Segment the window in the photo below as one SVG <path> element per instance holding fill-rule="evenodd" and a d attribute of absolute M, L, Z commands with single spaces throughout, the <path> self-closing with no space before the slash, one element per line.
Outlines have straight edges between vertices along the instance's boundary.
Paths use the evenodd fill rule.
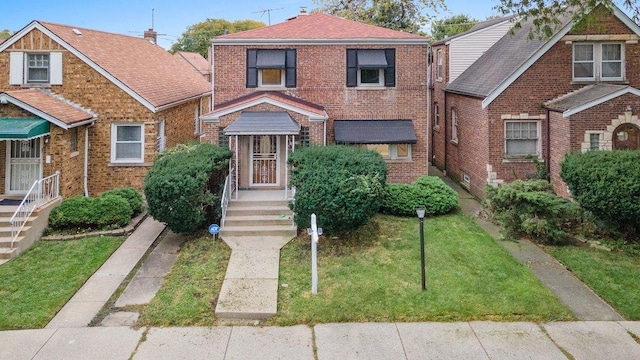
<path fill-rule="evenodd" d="M 49 83 L 49 53 L 40 53 L 38 54 L 27 54 L 27 83 Z"/>
<path fill-rule="evenodd" d="M 297 146 L 302 147 L 306 147 L 310 146 L 310 134 L 309 127 L 301 127 L 300 132 L 299 139 L 299 143 L 296 144 Z"/>
<path fill-rule="evenodd" d="M 458 141 L 458 122 L 457 113 L 455 109 L 452 109 L 451 112 L 452 121 L 451 130 L 451 141 L 455 143 L 459 142 Z"/>
<path fill-rule="evenodd" d="M 76 127 L 69 130 L 70 134 L 70 152 L 73 153 L 78 152 L 78 128 Z"/>
<path fill-rule="evenodd" d="M 229 137 L 224 134 L 224 131 L 225 127 L 218 127 L 218 145 L 223 148 L 229 148 Z"/>
<path fill-rule="evenodd" d="M 164 151 L 166 147 L 165 128 L 165 121 L 166 120 L 162 119 L 158 122 L 157 129 L 157 144 L 156 151 L 159 153 Z"/>
<path fill-rule="evenodd" d="M 596 151 L 600 150 L 601 134 L 599 133 L 590 133 L 589 136 L 589 150 L 594 151 Z"/>
<path fill-rule="evenodd" d="M 525 157 L 528 155 L 532 155 L 539 156 L 540 153 L 539 148 L 539 122 L 535 121 L 510 121 L 505 123 L 505 153 L 506 157 Z"/>
<path fill-rule="evenodd" d="M 144 126 L 141 124 L 112 124 L 112 162 L 119 162 L 140 163 L 144 161 Z"/>
<path fill-rule="evenodd" d="M 247 49 L 247 81 L 246 85 L 248 88 L 255 87 L 296 87 L 296 49 Z"/>
<path fill-rule="evenodd" d="M 439 130 L 440 126 L 440 122 L 439 105 L 436 103 L 435 102 L 434 109 L 434 128 L 435 130 Z"/>
<path fill-rule="evenodd" d="M 436 79 L 440 81 L 442 80 L 443 76 L 443 59 L 442 50 L 438 50 L 437 52 L 436 61 Z"/>
<path fill-rule="evenodd" d="M 409 160 L 411 157 L 411 144 L 364 144 L 360 146 L 372 150 L 377 151 L 384 159 L 391 160 Z"/>
<path fill-rule="evenodd" d="M 623 69 L 623 47 L 622 43 L 575 43 L 573 47 L 573 79 L 580 81 L 588 81 L 607 80 L 612 81 L 619 80 L 623 80 L 624 76 Z"/>
<path fill-rule="evenodd" d="M 347 87 L 395 87 L 395 49 L 347 49 Z"/>
<path fill-rule="evenodd" d="M 199 115 L 199 105 L 195 105 L 194 108 L 194 134 L 198 135 L 201 131 L 201 127 Z"/>

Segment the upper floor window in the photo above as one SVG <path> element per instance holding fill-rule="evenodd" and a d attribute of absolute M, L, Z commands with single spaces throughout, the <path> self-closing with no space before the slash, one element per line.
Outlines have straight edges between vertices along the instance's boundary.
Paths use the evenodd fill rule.
<path fill-rule="evenodd" d="M 624 69 L 623 65 L 624 57 L 624 48 L 622 43 L 574 43 L 573 48 L 573 80 L 582 81 L 596 81 L 600 80 L 609 81 L 618 81 L 624 79 Z"/>
<path fill-rule="evenodd" d="M 247 87 L 296 87 L 296 49 L 247 49 Z"/>
<path fill-rule="evenodd" d="M 395 87 L 395 49 L 347 49 L 347 87 Z"/>
<path fill-rule="evenodd" d="M 10 53 L 10 74 L 9 81 L 11 85 L 30 85 L 34 84 L 47 85 L 62 85 L 62 52 L 46 52 L 28 53 L 17 51 Z"/>
<path fill-rule="evenodd" d="M 440 48 L 438 51 L 437 49 L 436 62 L 436 79 L 440 81 L 442 80 L 443 76 L 443 56 L 442 51 Z"/>

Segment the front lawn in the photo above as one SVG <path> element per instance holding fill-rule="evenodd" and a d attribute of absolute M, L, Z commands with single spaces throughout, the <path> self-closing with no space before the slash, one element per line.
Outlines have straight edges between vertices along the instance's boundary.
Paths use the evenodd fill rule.
<path fill-rule="evenodd" d="M 265 324 L 278 325 L 357 321 L 455 321 L 478 320 L 535 321 L 572 320 L 572 315 L 531 272 L 520 264 L 469 218 L 461 215 L 449 215 L 425 220 L 427 276 L 427 292 L 421 292 L 419 237 L 417 219 L 377 215 L 368 226 L 346 240 L 321 238 L 319 245 L 319 295 L 313 296 L 310 290 L 310 236 L 302 236 L 288 244 L 281 252 L 278 314 Z M 166 326 L 215 325 L 214 305 L 223 279 L 230 251 L 223 243 L 212 244 L 210 235 L 187 242 L 160 291 L 142 315 L 140 325 Z"/>
<path fill-rule="evenodd" d="M 0 330 L 41 328 L 45 326 L 86 281 L 122 243 L 125 238 L 119 237 L 92 237 L 78 240 L 66 241 L 40 241 L 16 258 L 0 267 Z"/>
<path fill-rule="evenodd" d="M 640 298 L 640 287 L 638 281 L 640 277 L 640 257 L 630 255 L 620 251 L 609 252 L 581 246 L 566 246 L 562 247 L 547 247 L 550 253 L 619 312 L 622 316 L 631 321 L 640 321 L 640 306 L 638 302 Z"/>

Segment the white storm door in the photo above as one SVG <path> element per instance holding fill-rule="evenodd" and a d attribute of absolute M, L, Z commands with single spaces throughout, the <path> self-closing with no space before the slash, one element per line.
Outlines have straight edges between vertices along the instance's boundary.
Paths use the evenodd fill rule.
<path fill-rule="evenodd" d="M 42 178 L 42 137 L 29 140 L 13 140 L 7 141 L 7 156 L 5 180 L 5 192 L 8 194 L 26 194 L 32 186 L 34 182 Z"/>
<path fill-rule="evenodd" d="M 278 157 L 280 146 L 279 136 L 274 135 L 259 135 L 251 136 L 251 163 L 250 186 L 279 186 L 280 165 Z"/>

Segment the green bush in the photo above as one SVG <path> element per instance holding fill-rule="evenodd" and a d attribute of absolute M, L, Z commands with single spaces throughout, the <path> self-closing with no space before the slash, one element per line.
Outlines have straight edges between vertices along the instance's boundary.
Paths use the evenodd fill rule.
<path fill-rule="evenodd" d="M 485 207 L 501 225 L 509 236 L 516 237 L 525 235 L 538 242 L 559 244 L 565 242 L 571 233 L 581 222 L 581 212 L 578 205 L 553 193 L 551 185 L 546 180 L 515 180 L 514 182 L 505 184 L 495 187 L 487 186 L 485 190 L 486 198 L 484 203 Z"/>
<path fill-rule="evenodd" d="M 103 196 L 113 195 L 118 196 L 126 200 L 129 204 L 133 212 L 133 216 L 137 215 L 142 212 L 143 205 L 143 201 L 142 194 L 133 187 L 124 187 L 106 191 L 100 195 Z"/>
<path fill-rule="evenodd" d="M 383 203 L 380 209 L 382 213 L 399 216 L 416 216 L 415 208 L 419 206 L 425 206 L 427 216 L 433 216 L 448 213 L 457 207 L 458 203 L 458 194 L 448 186 L 439 178 L 435 176 L 422 176 L 412 184 L 391 183 L 387 184 Z"/>
<path fill-rule="evenodd" d="M 619 231 L 637 235 L 640 229 L 640 151 L 591 151 L 584 153 L 567 154 L 561 166 L 561 176 L 571 192 L 572 197 L 579 203 L 582 208 L 589 211 L 598 219 L 604 222 L 610 230 Z"/>
<path fill-rule="evenodd" d="M 62 201 L 59 206 L 55 207 L 50 213 L 49 218 L 49 227 L 56 230 L 80 228 L 89 228 L 94 226 L 93 217 L 93 204 L 95 199 L 78 195 Z"/>
<path fill-rule="evenodd" d="M 332 234 L 343 233 L 360 227 L 366 224 L 370 218 L 376 214 L 382 202 L 382 196 L 386 180 L 387 168 L 381 156 L 377 152 L 355 147 L 334 145 L 323 147 L 314 146 L 296 149 L 290 156 L 289 161 L 292 165 L 290 185 L 296 188 L 295 202 L 290 205 L 295 214 L 294 220 L 299 228 L 308 228 L 310 224 L 310 214 L 316 213 L 318 226 L 322 227 L 325 233 Z"/>
<path fill-rule="evenodd" d="M 229 149 L 206 143 L 175 147 L 157 158 L 145 179 L 143 188 L 147 202 L 149 214 L 159 221 L 166 223 L 171 230 L 177 233 L 189 233 L 202 226 L 206 220 L 215 221 L 220 217 L 218 212 L 222 189 L 232 153 Z"/>
<path fill-rule="evenodd" d="M 104 195 L 103 195 L 93 200 L 93 220 L 99 228 L 114 227 L 125 227 L 131 220 L 133 211 L 128 201 L 120 196 L 114 195 Z"/>

